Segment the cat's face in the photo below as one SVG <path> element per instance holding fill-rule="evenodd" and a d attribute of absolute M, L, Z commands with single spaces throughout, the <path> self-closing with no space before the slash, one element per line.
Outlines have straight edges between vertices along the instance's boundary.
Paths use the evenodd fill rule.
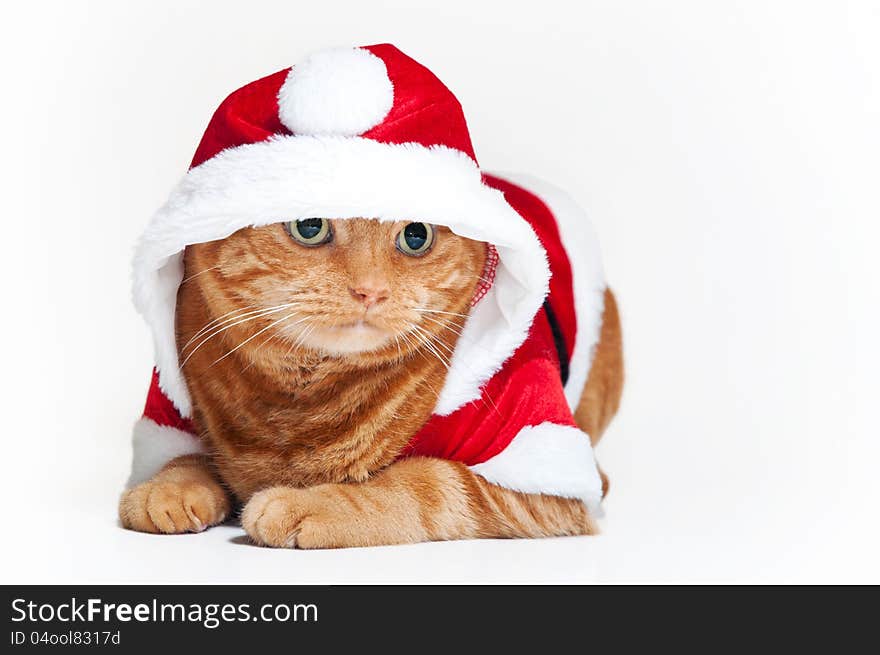
<path fill-rule="evenodd" d="M 443 323 L 459 330 L 483 271 L 486 255 L 486 244 L 458 236 L 446 228 L 419 223 L 391 222 L 362 219 L 311 219 L 243 229 L 222 240 L 188 247 L 186 284 L 199 280 L 212 317 L 239 317 L 254 335 L 265 328 L 264 337 L 334 355 L 370 352 L 389 347 L 408 349 L 426 333 L 436 333 Z"/>

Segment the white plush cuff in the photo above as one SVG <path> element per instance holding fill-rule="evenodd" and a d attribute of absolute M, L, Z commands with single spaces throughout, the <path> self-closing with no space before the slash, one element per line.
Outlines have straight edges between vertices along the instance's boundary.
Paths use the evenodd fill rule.
<path fill-rule="evenodd" d="M 194 435 L 169 426 L 161 426 L 147 418 L 142 418 L 134 424 L 132 443 L 133 452 L 131 473 L 126 487 L 132 487 L 151 478 L 166 464 L 173 459 L 188 454 L 200 453 L 204 451 L 200 440 Z"/>
<path fill-rule="evenodd" d="M 485 462 L 470 467 L 472 471 L 494 484 L 520 492 L 552 495 L 580 499 L 593 511 L 598 509 L 602 496 L 602 484 L 589 437 L 578 428 L 548 423 L 523 428 L 505 450 Z"/>

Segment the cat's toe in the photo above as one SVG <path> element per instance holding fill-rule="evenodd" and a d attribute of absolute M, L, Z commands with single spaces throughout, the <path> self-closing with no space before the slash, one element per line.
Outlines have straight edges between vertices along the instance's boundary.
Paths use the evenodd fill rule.
<path fill-rule="evenodd" d="M 281 548 L 294 548 L 298 546 L 298 536 L 308 513 L 304 490 L 281 487 L 276 487 L 259 492 L 253 496 L 242 511 L 241 520 L 242 526 L 254 542 L 260 545 Z"/>
<path fill-rule="evenodd" d="M 230 510 L 230 505 L 228 497 L 221 489 L 209 487 L 202 485 L 189 485 L 183 491 L 182 505 L 191 525 L 195 527 L 198 532 L 210 526 L 218 524 L 225 520 Z"/>
<path fill-rule="evenodd" d="M 155 533 L 159 531 L 147 512 L 146 500 L 149 494 L 149 483 L 144 483 L 133 488 L 127 490 L 122 494 L 119 504 L 119 518 L 123 528 L 142 532 Z"/>
<path fill-rule="evenodd" d="M 123 527 L 144 532 L 174 534 L 190 532 L 199 532 L 224 520 L 229 510 L 229 501 L 222 489 L 215 489 L 204 484 L 149 481 L 126 492 L 120 502 L 120 517 Z"/>

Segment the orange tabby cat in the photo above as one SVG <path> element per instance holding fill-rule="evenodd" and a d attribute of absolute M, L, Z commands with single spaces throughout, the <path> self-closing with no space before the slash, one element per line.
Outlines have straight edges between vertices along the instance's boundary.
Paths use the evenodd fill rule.
<path fill-rule="evenodd" d="M 605 282 L 598 246 L 587 217 L 566 194 L 538 180 L 493 176 L 480 169 L 461 106 L 453 94 L 431 71 L 390 44 L 317 52 L 296 65 L 250 83 L 227 96 L 211 119 L 188 170 L 146 228 L 138 244 L 133 267 L 133 297 L 154 338 L 154 369 L 143 417 L 134 427 L 132 473 L 118 510 L 125 528 L 166 533 L 197 531 L 223 521 L 240 502 L 242 526 L 257 544 L 308 548 L 370 545 L 445 539 L 590 534 L 607 482 L 597 467 L 592 448 L 616 410 L 622 387 L 621 339 L 615 302 Z"/>
<path fill-rule="evenodd" d="M 433 241 L 424 253 L 401 253 L 403 223 L 350 219 L 322 221 L 314 245 L 295 232 L 296 223 L 242 229 L 221 240 L 186 247 L 185 276 L 177 302 L 177 338 L 182 369 L 193 401 L 195 424 L 208 452 L 175 458 L 150 480 L 125 492 L 119 505 L 123 526 L 142 531 L 172 533 L 199 531 L 228 517 L 233 498 L 245 504 L 241 517 L 243 528 L 259 544 L 312 549 L 482 537 L 527 537 L 592 534 L 597 528 L 585 505 L 577 499 L 517 492 L 491 483 L 461 463 L 424 457 L 397 459 L 403 448 L 430 416 L 447 371 L 445 354 L 453 351 L 485 263 L 486 245 L 433 226 Z M 575 415 L 578 424 L 596 443 L 618 407 L 623 377 L 619 321 L 613 295 L 606 289 L 601 330 L 588 379 Z M 448 322 L 422 320 L 428 307 L 456 319 Z"/>

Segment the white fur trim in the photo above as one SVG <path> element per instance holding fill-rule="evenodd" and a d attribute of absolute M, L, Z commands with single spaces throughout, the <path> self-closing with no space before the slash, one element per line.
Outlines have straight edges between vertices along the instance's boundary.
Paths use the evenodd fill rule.
<path fill-rule="evenodd" d="M 487 461 L 470 467 L 472 471 L 494 484 L 524 493 L 543 494 L 581 499 L 591 510 L 597 509 L 602 497 L 602 482 L 595 461 L 589 437 L 578 428 L 548 423 L 523 428 L 505 450 Z"/>
<path fill-rule="evenodd" d="M 132 443 L 133 452 L 131 473 L 126 487 L 132 487 L 151 478 L 171 460 L 184 455 L 204 452 L 201 443 L 194 435 L 172 427 L 159 425 L 150 419 L 142 418 L 134 424 Z"/>
<path fill-rule="evenodd" d="M 426 147 L 415 143 L 389 145 L 362 138 L 286 136 L 228 149 L 189 171 L 152 219 L 138 245 L 134 259 L 133 290 L 135 304 L 151 327 L 161 388 L 185 417 L 191 414 L 190 398 L 178 366 L 174 319 L 177 291 L 183 275 L 182 252 L 187 245 L 224 238 L 241 228 L 318 216 L 342 218 L 369 217 L 392 221 L 416 219 L 446 226 L 461 236 L 495 244 L 500 259 L 493 287 L 474 309 L 465 326 L 435 412 L 445 415 L 480 396 L 480 389 L 522 342 L 547 292 L 550 273 L 543 248 L 529 224 L 507 204 L 502 193 L 483 184 L 478 166 L 465 153 L 444 147 Z"/>
<path fill-rule="evenodd" d="M 361 134 L 382 122 L 393 105 L 394 93 L 384 62 L 367 50 L 356 48 L 343 48 L 324 51 L 314 54 L 292 68 L 278 94 L 279 116 L 282 123 L 296 135 L 326 135 L 353 136 Z"/>
<path fill-rule="evenodd" d="M 565 387 L 566 398 L 573 411 L 577 407 L 590 370 L 595 349 L 600 333 L 604 308 L 604 293 L 607 286 L 597 236 L 588 216 L 567 193 L 552 185 L 531 176 L 507 173 L 498 175 L 530 191 L 545 203 L 555 217 L 572 270 L 577 326 L 575 345 L 570 358 L 569 377 Z"/>

